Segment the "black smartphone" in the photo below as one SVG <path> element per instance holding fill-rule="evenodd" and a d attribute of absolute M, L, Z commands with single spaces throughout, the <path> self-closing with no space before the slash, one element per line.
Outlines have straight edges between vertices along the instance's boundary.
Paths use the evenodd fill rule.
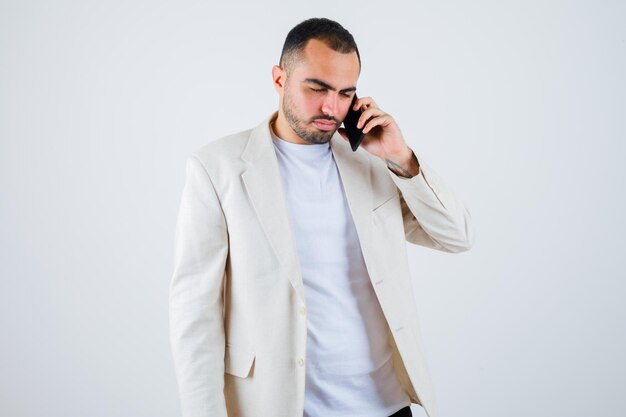
<path fill-rule="evenodd" d="M 344 127 L 350 143 L 352 151 L 356 151 L 362 140 L 364 136 L 362 128 L 361 129 L 357 128 L 357 124 L 362 112 L 361 107 L 357 110 L 353 110 L 353 107 L 357 99 L 357 95 L 355 94 L 346 117 L 343 122 Z"/>

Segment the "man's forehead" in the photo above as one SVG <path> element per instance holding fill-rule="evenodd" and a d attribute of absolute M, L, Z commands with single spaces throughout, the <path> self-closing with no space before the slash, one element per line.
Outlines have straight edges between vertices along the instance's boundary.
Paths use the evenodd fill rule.
<path fill-rule="evenodd" d="M 359 76 L 358 65 L 357 67 L 341 61 L 311 62 L 304 61 L 294 69 L 295 79 L 302 83 L 314 83 L 333 90 L 355 89 Z"/>

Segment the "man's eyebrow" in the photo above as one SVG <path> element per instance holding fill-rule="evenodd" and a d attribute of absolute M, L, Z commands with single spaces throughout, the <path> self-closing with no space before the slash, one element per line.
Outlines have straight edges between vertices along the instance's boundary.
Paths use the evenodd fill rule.
<path fill-rule="evenodd" d="M 308 78 L 304 80 L 304 82 L 313 83 L 330 90 L 335 91 L 336 91 L 336 88 L 328 84 L 323 81 L 316 79 Z M 353 86 L 340 90 L 340 92 L 342 92 L 355 91 L 357 87 Z"/>

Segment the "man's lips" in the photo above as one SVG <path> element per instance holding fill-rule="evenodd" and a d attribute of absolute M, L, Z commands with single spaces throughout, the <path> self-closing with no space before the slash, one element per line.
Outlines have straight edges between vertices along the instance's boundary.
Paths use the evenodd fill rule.
<path fill-rule="evenodd" d="M 327 130 L 325 131 L 331 130 L 336 128 L 336 123 L 331 121 L 323 120 L 318 119 L 313 122 L 316 126 L 322 130 Z"/>

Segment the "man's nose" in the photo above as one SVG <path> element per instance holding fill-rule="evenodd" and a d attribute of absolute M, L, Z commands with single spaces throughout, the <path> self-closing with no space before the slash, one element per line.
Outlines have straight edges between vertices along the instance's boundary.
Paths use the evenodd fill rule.
<path fill-rule="evenodd" d="M 323 103 L 322 112 L 327 116 L 333 117 L 335 120 L 337 115 L 339 102 L 338 94 L 329 93 L 326 96 Z"/>

